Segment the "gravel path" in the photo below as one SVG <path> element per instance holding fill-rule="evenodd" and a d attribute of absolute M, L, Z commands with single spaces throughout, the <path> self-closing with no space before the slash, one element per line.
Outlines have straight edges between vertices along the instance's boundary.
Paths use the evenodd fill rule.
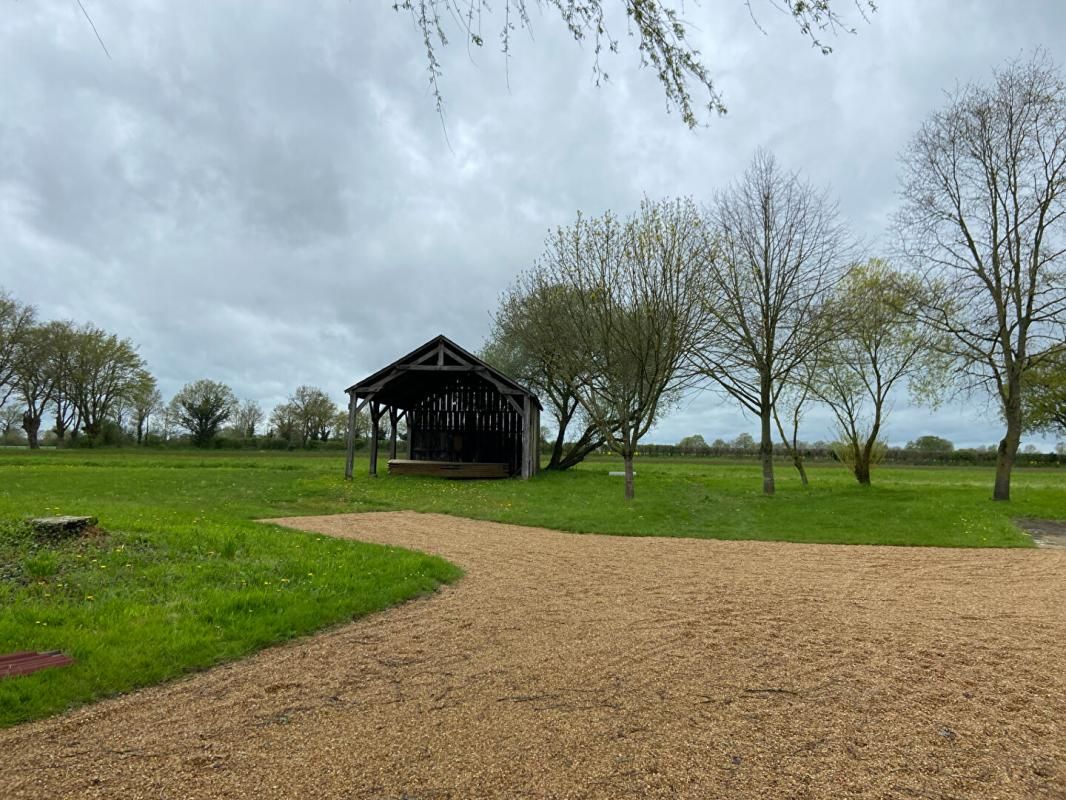
<path fill-rule="evenodd" d="M 293 527 L 437 552 L 467 569 L 467 577 L 438 594 L 198 675 L 0 733 L 0 792 L 4 797 L 239 798 L 895 798 L 1066 798 L 1066 552 L 916 549 L 581 536 L 431 515 L 388 513 L 282 520 Z"/>

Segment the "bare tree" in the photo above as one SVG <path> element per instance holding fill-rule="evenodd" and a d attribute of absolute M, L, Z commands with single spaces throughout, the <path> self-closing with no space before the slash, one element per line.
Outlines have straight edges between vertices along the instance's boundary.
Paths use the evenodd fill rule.
<path fill-rule="evenodd" d="M 560 307 L 550 315 L 553 335 L 568 344 L 580 404 L 604 438 L 607 447 L 622 457 L 625 470 L 625 498 L 634 498 L 633 458 L 638 444 L 676 393 L 692 380 L 691 359 L 706 325 L 704 274 L 710 254 L 700 215 L 690 200 L 658 203 L 644 201 L 638 213 L 623 221 L 610 214 L 592 220 L 580 216 L 574 225 L 550 237 L 540 262 L 522 279 L 526 291 L 554 298 Z"/>
<path fill-rule="evenodd" d="M 568 341 L 556 337 L 554 329 L 558 327 L 549 315 L 569 312 L 567 304 L 559 301 L 558 295 L 566 289 L 559 287 L 530 291 L 520 283 L 508 289 L 494 318 L 493 329 L 481 355 L 484 359 L 505 373 L 524 383 L 548 401 L 549 411 L 556 421 L 557 428 L 546 470 L 566 470 L 583 461 L 586 456 L 604 446 L 604 436 L 583 411 L 579 399 L 579 384 L 585 366 L 575 363 Z M 573 422 L 579 425 L 580 435 L 571 442 L 566 438 Z"/>
<path fill-rule="evenodd" d="M 804 487 L 810 486 L 799 438 L 799 428 L 812 400 L 811 375 L 816 367 L 813 363 L 802 365 L 806 368 L 798 371 L 789 382 L 781 384 L 772 406 L 773 418 L 783 447 L 791 459 Z"/>
<path fill-rule="evenodd" d="M 161 410 L 163 405 L 162 397 L 158 389 L 155 378 L 145 371 L 140 381 L 131 394 L 129 402 L 132 412 L 136 435 L 136 444 L 141 445 L 148 429 L 152 415 Z"/>
<path fill-rule="evenodd" d="M 241 437 L 250 439 L 254 437 L 257 426 L 264 420 L 264 413 L 260 405 L 255 400 L 245 400 L 240 406 L 235 417 L 235 425 Z"/>
<path fill-rule="evenodd" d="M 783 171 L 769 152 L 759 151 L 742 179 L 716 196 L 708 216 L 720 252 L 710 279 L 710 295 L 706 298 L 714 323 L 702 354 L 703 374 L 761 420 L 760 452 L 764 493 L 771 496 L 775 490 L 773 463 L 773 417 L 775 401 L 796 371 L 811 360 L 833 333 L 821 313 L 823 303 L 843 273 L 848 253 L 846 233 L 839 220 L 835 204 L 796 174 Z"/>
<path fill-rule="evenodd" d="M 866 264 L 854 266 L 832 297 L 829 313 L 838 334 L 828 345 L 810 385 L 816 396 L 831 409 L 837 421 L 842 453 L 860 485 L 870 485 L 872 464 L 884 446 L 880 439 L 889 411 L 889 398 L 899 386 L 908 385 L 913 396 L 929 400 L 939 396 L 947 366 L 941 353 L 943 349 L 939 333 L 914 313 L 921 301 L 921 286 L 918 278 L 894 270 L 884 261 L 874 259 Z"/>
<path fill-rule="evenodd" d="M 1024 385 L 1027 373 L 1066 338 L 1066 278 L 1062 258 L 1066 242 L 1066 86 L 1057 67 L 1041 52 L 1027 62 L 1012 62 L 996 72 L 992 84 L 958 87 L 945 107 L 926 120 L 903 157 L 902 189 L 905 203 L 897 221 L 904 252 L 921 268 L 930 289 L 923 316 L 951 338 L 951 353 L 967 386 L 987 390 L 998 400 L 1007 428 L 999 445 L 993 499 L 1010 499 L 1011 474 L 1023 428 Z"/>
<path fill-rule="evenodd" d="M 531 29 L 530 9 L 548 8 L 558 13 L 571 36 L 578 42 L 591 40 L 594 57 L 593 72 L 597 84 L 609 79 L 600 62 L 602 52 L 618 52 L 620 44 L 611 31 L 624 19 L 628 34 L 636 39 L 641 67 L 651 67 L 664 89 L 668 108 L 677 108 L 688 127 L 697 126 L 696 107 L 702 104 L 712 113 L 725 113 L 725 106 L 700 53 L 687 39 L 689 28 L 684 3 L 679 0 L 511 0 L 491 4 L 486 0 L 395 0 L 393 8 L 409 13 L 423 42 L 431 87 L 439 110 L 443 109 L 443 97 L 439 82 L 443 70 L 436 49 L 448 44 L 449 30 L 456 30 L 469 46 L 481 47 L 485 44 L 484 29 L 494 10 L 500 12 L 498 38 L 505 57 L 511 58 L 511 38 L 517 29 Z M 822 54 L 831 53 L 831 48 L 821 37 L 828 33 L 855 32 L 839 11 L 845 0 L 768 0 L 767 7 L 788 14 Z M 875 0 L 850 0 L 861 17 L 876 10 Z M 692 87 L 707 96 L 704 102 L 693 101 Z M 756 15 L 748 1 L 754 22 Z"/>

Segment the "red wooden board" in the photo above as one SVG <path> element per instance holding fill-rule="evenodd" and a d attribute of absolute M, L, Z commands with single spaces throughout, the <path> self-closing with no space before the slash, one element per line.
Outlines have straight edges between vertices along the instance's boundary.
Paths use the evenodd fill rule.
<path fill-rule="evenodd" d="M 0 678 L 11 677 L 30 674 L 42 669 L 69 665 L 74 663 L 74 659 L 57 651 L 45 652 L 38 652 L 24 651 L 0 656 Z"/>

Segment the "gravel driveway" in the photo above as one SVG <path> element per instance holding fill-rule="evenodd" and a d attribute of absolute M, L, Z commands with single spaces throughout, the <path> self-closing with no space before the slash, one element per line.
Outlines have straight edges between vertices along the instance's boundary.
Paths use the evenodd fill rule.
<path fill-rule="evenodd" d="M 921 549 L 587 536 L 405 512 L 281 520 L 290 527 L 414 548 L 442 555 L 467 569 L 466 578 L 434 595 L 182 680 L 0 733 L 0 792 L 4 797 L 229 798 L 895 798 L 1066 798 L 1066 552 Z"/>

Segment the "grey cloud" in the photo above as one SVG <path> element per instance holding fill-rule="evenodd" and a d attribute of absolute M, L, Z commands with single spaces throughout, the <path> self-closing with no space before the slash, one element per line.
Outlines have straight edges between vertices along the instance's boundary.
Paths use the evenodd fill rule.
<path fill-rule="evenodd" d="M 535 16 L 535 38 L 517 35 L 507 73 L 494 41 L 472 53 L 459 44 L 443 51 L 446 135 L 434 108 L 420 43 L 409 20 L 384 3 L 260 4 L 202 0 L 89 6 L 114 59 L 108 61 L 74 5 L 13 3 L 0 22 L 0 283 L 50 316 L 92 321 L 136 341 L 168 394 L 198 376 L 227 380 L 239 394 L 271 405 L 301 383 L 319 384 L 335 392 L 440 331 L 477 349 L 500 291 L 538 254 L 548 228 L 570 221 L 576 211 L 628 210 L 648 196 L 687 194 L 701 200 L 742 171 L 756 146 L 767 146 L 817 184 L 830 185 L 855 231 L 875 249 L 885 248 L 888 217 L 895 205 L 896 157 L 920 122 L 956 80 L 985 79 L 993 65 L 1041 43 L 1066 65 L 1066 11 L 1052 0 L 1009 9 L 991 0 L 960 6 L 951 0 L 887 0 L 857 35 L 837 38 L 833 56 L 821 57 L 767 2 L 758 33 L 742 3 L 707 3 L 689 12 L 731 112 L 693 132 L 665 112 L 660 86 L 630 50 L 603 58 L 612 81 L 594 87 L 589 46 L 575 46 L 551 14 Z M 657 427 L 653 438 L 669 442 L 694 432 L 730 438 L 750 425 L 736 408 L 707 393 L 695 396 Z M 999 431 L 988 415 L 960 410 L 936 417 L 899 399 L 891 439 L 905 441 L 935 425 L 968 442 L 993 442 Z M 828 436 L 828 420 L 815 418 L 808 438 Z"/>

